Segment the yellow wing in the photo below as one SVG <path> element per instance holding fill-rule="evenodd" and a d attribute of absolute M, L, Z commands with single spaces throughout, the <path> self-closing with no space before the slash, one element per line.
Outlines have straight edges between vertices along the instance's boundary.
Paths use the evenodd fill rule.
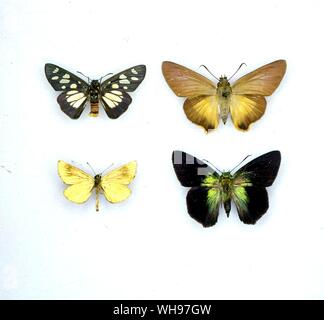
<path fill-rule="evenodd" d="M 202 95 L 216 95 L 216 88 L 213 82 L 207 78 L 185 67 L 175 63 L 167 61 L 162 62 L 162 71 L 163 75 L 169 86 L 177 96 L 184 97 L 190 97 Z"/>
<path fill-rule="evenodd" d="M 67 199 L 78 204 L 86 202 L 90 196 L 92 190 L 94 186 L 94 181 L 93 177 L 81 170 L 61 160 L 58 163 L 58 172 L 60 177 L 64 183 L 71 186 L 65 189 L 64 194 Z"/>
<path fill-rule="evenodd" d="M 230 106 L 231 117 L 236 128 L 243 130 L 248 130 L 250 124 L 261 118 L 265 111 L 266 103 L 264 96 L 270 96 L 279 85 L 286 71 L 286 60 L 278 60 L 261 67 L 250 73 L 242 77 L 232 85 L 232 92 Z"/>
<path fill-rule="evenodd" d="M 218 125 L 219 112 L 218 111 L 218 100 L 217 96 L 197 96 L 195 97 L 187 98 L 184 104 L 184 110 L 188 119 L 194 123 L 203 127 L 207 132 L 209 128 L 210 129 L 215 129 Z"/>
<path fill-rule="evenodd" d="M 243 95 L 232 95 L 231 97 L 230 110 L 232 119 L 234 124 L 237 129 L 245 131 L 249 128 L 250 124 L 256 121 L 261 118 L 265 111 L 266 105 L 266 101 L 263 96 Z"/>
<path fill-rule="evenodd" d="M 134 178 L 136 174 L 137 164 L 135 160 L 126 164 L 121 167 L 110 172 L 106 175 L 102 177 L 100 185 L 103 191 L 105 196 L 108 201 L 114 203 L 123 201 L 129 197 L 131 193 L 131 191 L 127 186 Z"/>

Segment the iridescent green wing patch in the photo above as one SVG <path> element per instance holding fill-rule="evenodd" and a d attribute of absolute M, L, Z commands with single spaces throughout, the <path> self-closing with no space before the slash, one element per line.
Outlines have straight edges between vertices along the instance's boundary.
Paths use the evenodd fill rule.
<path fill-rule="evenodd" d="M 246 173 L 242 173 L 234 176 L 232 194 L 232 198 L 237 208 L 240 218 L 248 211 L 248 205 L 250 201 L 250 199 L 247 192 L 247 188 L 252 186 L 252 184 L 249 179 L 247 174 Z"/>
<path fill-rule="evenodd" d="M 205 227 L 209 227 L 214 225 L 217 221 L 219 211 L 219 207 L 221 203 L 220 191 L 217 186 L 218 184 L 218 177 L 217 172 L 206 176 L 203 180 L 200 186 L 192 187 L 189 191 L 186 198 L 187 202 L 187 207 L 189 215 L 194 219 L 200 223 Z"/>

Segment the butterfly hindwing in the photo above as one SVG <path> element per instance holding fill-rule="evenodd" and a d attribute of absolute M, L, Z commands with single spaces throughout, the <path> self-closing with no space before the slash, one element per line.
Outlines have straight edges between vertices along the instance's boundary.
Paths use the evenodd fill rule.
<path fill-rule="evenodd" d="M 132 101 L 131 96 L 126 92 L 131 92 L 135 90 L 143 80 L 146 73 L 146 69 L 145 65 L 138 65 L 121 72 L 104 81 L 101 85 L 101 100 L 103 104 L 108 117 L 115 119 L 117 118 L 125 112 Z"/>
<path fill-rule="evenodd" d="M 204 226 L 207 227 L 214 225 L 217 221 L 219 209 L 221 203 L 220 190 L 214 187 L 212 189 L 210 185 L 217 185 L 219 176 L 214 170 L 205 163 L 189 154 L 181 151 L 174 151 L 172 155 L 172 161 L 174 169 L 178 179 L 183 186 L 191 187 L 187 194 L 186 200 L 187 204 L 187 209 L 190 216 Z"/>
<path fill-rule="evenodd" d="M 218 125 L 219 121 L 218 102 L 217 96 L 205 96 L 199 95 L 201 96 L 190 97 L 185 100 L 184 105 L 184 110 L 187 117 L 190 121 L 204 128 L 207 133 L 209 129 L 215 129 Z"/>
<path fill-rule="evenodd" d="M 233 200 L 236 206 L 241 221 L 247 224 L 254 224 L 267 210 L 269 206 L 266 187 L 271 186 L 277 175 L 280 166 L 281 156 L 279 151 L 272 151 L 257 158 L 251 161 L 238 170 L 234 175 L 234 179 Z"/>

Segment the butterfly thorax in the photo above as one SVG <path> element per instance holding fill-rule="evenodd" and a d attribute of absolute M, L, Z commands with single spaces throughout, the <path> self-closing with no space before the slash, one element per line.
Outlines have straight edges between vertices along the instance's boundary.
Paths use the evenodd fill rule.
<path fill-rule="evenodd" d="M 90 98 L 91 110 L 89 115 L 93 117 L 97 117 L 99 112 L 99 106 L 100 88 L 100 84 L 98 80 L 92 80 L 90 84 L 89 93 Z"/>
<path fill-rule="evenodd" d="M 232 92 L 231 86 L 226 76 L 221 76 L 217 85 L 217 93 L 219 101 L 220 113 L 221 118 L 224 124 L 226 123 L 228 117 L 230 104 L 230 99 Z"/>
<path fill-rule="evenodd" d="M 220 176 L 212 175 L 207 176 L 204 180 L 202 186 L 203 186 L 209 189 L 208 194 L 209 199 L 208 200 L 210 206 L 212 206 L 219 201 L 223 203 L 225 211 L 228 217 L 231 207 L 231 201 L 233 190 L 233 177 L 230 172 L 223 172 Z"/>
<path fill-rule="evenodd" d="M 95 174 L 94 181 L 94 187 L 97 188 L 99 187 L 101 180 L 101 175 L 97 174 L 96 176 Z"/>

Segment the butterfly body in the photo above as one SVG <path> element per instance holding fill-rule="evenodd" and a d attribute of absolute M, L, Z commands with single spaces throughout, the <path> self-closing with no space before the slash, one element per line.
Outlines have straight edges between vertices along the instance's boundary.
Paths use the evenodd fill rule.
<path fill-rule="evenodd" d="M 194 157 L 182 151 L 174 151 L 172 157 L 173 166 L 178 179 L 183 186 L 192 188 L 188 192 L 186 199 L 188 212 L 190 216 L 206 227 L 214 225 L 217 221 L 220 206 L 223 206 L 228 217 L 231 210 L 231 201 L 235 203 L 241 221 L 247 224 L 254 224 L 267 210 L 269 205 L 267 192 L 265 188 L 272 184 L 276 176 L 279 169 L 281 157 L 279 151 L 272 151 L 257 158 L 246 164 L 235 173 L 227 172 L 223 172 L 219 174 L 205 163 Z"/>
<path fill-rule="evenodd" d="M 224 124 L 226 123 L 228 116 L 230 112 L 230 101 L 232 92 L 230 83 L 229 82 L 225 76 L 220 78 L 218 83 L 217 84 L 217 94 L 219 102 L 219 109 L 220 116 Z M 218 108 L 218 106 L 215 106 L 215 108 Z"/>
<path fill-rule="evenodd" d="M 164 61 L 162 65 L 162 72 L 169 86 L 177 96 L 186 98 L 183 106 L 185 114 L 190 121 L 204 128 L 206 132 L 210 129 L 215 129 L 218 125 L 220 117 L 224 125 L 226 122 L 229 114 L 230 114 L 235 127 L 240 130 L 244 131 L 248 130 L 250 125 L 262 117 L 266 108 L 266 103 L 265 96 L 270 96 L 279 85 L 286 71 L 286 64 L 285 60 L 278 60 L 261 67 L 247 74 L 239 79 L 231 85 L 226 76 L 222 76 L 216 84 L 212 81 L 196 72 L 178 64 L 168 61 Z"/>
<path fill-rule="evenodd" d="M 97 117 L 99 112 L 99 107 L 100 89 L 100 82 L 97 80 L 92 80 L 90 84 L 89 93 L 91 110 L 89 115 L 93 117 Z"/>
<path fill-rule="evenodd" d="M 99 80 L 92 80 L 88 83 L 79 77 L 68 71 L 56 65 L 47 63 L 45 66 L 45 74 L 49 82 L 56 91 L 62 91 L 57 100 L 63 112 L 72 119 L 78 119 L 81 115 L 88 100 L 91 108 L 89 116 L 97 117 L 99 112 L 99 104 L 101 102 L 108 117 L 114 119 L 120 117 L 128 108 L 132 100 L 128 92 L 134 91 L 144 79 L 146 71 L 145 65 L 138 65 L 123 71 L 103 81 Z"/>

